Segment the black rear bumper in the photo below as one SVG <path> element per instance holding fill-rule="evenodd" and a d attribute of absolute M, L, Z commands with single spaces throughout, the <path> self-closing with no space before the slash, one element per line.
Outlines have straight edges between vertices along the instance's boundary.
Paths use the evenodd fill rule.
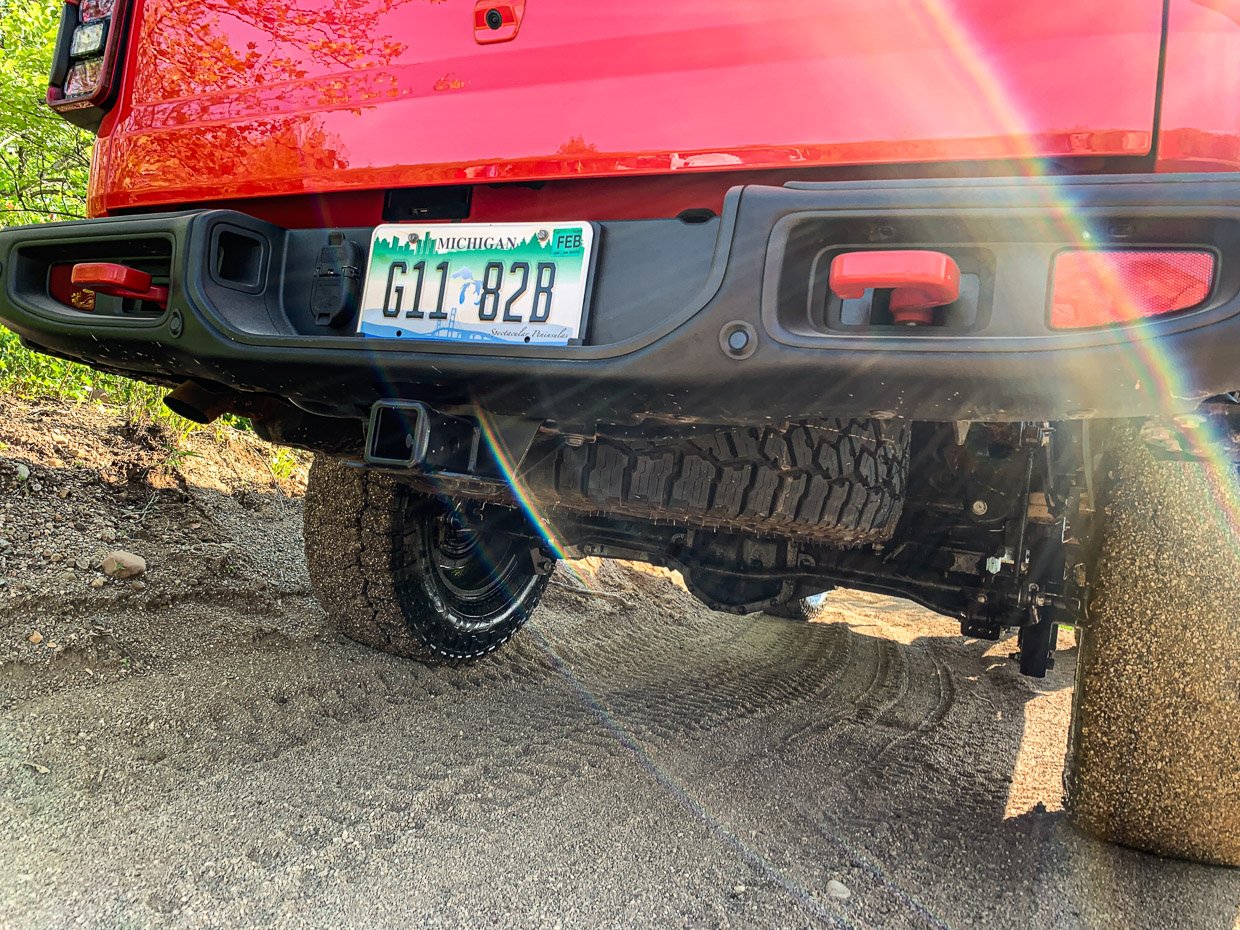
<path fill-rule="evenodd" d="M 1074 179 L 860 182 L 734 188 L 720 217 L 701 223 L 666 220 L 602 223 L 585 345 L 521 350 L 374 339 L 316 325 L 309 306 L 315 263 L 329 230 L 284 230 L 239 213 L 214 210 L 85 221 L 0 231 L 0 318 L 31 345 L 59 355 L 166 384 L 192 378 L 288 399 L 309 412 L 360 418 L 378 398 L 420 399 L 440 407 L 471 402 L 499 414 L 557 420 L 566 427 L 654 420 L 747 423 L 816 416 L 897 416 L 925 420 L 1011 420 L 1133 416 L 1192 410 L 1202 398 L 1240 388 L 1240 179 L 1225 174 Z M 1198 246 L 1215 251 L 1218 269 L 1210 299 L 1192 312 L 1134 326 L 1073 333 L 1056 333 L 1048 327 L 1049 265 L 1057 249 L 1082 242 L 1128 246 Z M 850 327 L 824 313 L 824 258 L 840 248 L 919 247 L 948 251 L 982 281 L 975 306 L 934 328 Z M 88 314 L 60 303 L 49 293 L 48 274 L 53 265 L 84 260 L 132 261 L 167 275 L 171 292 L 167 311 L 116 304 Z M 728 353 L 726 336 L 738 328 L 752 336 L 744 351 Z M 365 252 L 370 229 L 343 230 Z"/>

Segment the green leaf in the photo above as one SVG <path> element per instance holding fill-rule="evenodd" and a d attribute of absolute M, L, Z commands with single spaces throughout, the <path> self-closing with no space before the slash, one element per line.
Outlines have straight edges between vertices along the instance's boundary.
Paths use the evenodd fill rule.
<path fill-rule="evenodd" d="M 0 227 L 81 217 L 85 215 L 85 198 L 93 136 L 56 117 L 45 105 L 47 78 L 60 18 L 61 3 L 42 0 L 0 4 L 0 129 Z"/>

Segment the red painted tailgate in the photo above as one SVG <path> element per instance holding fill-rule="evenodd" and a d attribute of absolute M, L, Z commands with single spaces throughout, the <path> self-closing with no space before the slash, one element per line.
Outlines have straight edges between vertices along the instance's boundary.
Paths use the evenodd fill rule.
<path fill-rule="evenodd" d="M 1161 0 L 1051 4 L 1017 0 L 631 0 L 623 4 L 527 0 L 515 39 L 489 44 L 476 42 L 474 0 L 144 0 L 137 16 L 121 105 L 105 125 L 91 202 L 96 210 L 228 198 L 450 183 L 725 170 L 1054 156 L 1140 156 L 1150 152 L 1162 18 Z"/>

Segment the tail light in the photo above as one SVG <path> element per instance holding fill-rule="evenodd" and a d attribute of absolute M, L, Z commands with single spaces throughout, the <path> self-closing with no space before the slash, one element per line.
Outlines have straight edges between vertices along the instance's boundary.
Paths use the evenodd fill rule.
<path fill-rule="evenodd" d="M 1050 324 L 1055 329 L 1075 329 L 1136 322 L 1193 308 L 1203 303 L 1211 291 L 1215 267 L 1215 253 L 1203 250 L 1141 250 L 1075 249 L 1057 253 L 1053 270 L 1053 291 Z"/>
<path fill-rule="evenodd" d="M 119 86 L 122 59 L 129 22 L 130 0 L 68 0 L 63 8 L 50 76 L 47 102 L 52 109 L 71 123 L 95 131 L 115 100 Z"/>

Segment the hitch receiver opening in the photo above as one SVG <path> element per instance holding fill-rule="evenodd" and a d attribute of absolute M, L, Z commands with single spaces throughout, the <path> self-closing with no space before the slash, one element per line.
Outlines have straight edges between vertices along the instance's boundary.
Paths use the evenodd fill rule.
<path fill-rule="evenodd" d="M 474 420 L 440 413 L 421 402 L 386 400 L 375 403 L 371 410 L 364 458 L 367 463 L 387 467 L 411 468 L 427 472 L 442 472 L 469 475 L 476 473 L 479 464 L 480 428 Z"/>

